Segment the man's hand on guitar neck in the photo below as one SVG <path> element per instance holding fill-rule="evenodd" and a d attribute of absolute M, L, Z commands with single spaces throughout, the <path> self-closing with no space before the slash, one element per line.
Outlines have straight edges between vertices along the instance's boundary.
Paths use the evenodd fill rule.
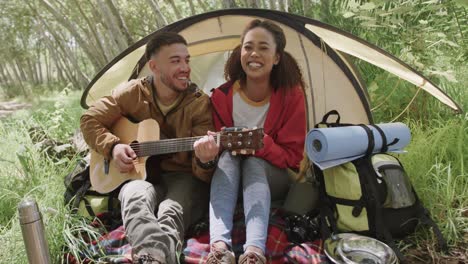
<path fill-rule="evenodd" d="M 214 136 L 217 134 L 208 130 L 208 135 L 194 142 L 194 147 L 195 155 L 199 160 L 200 162 L 205 163 L 215 160 L 219 152 L 219 147 L 216 143 Z"/>
<path fill-rule="evenodd" d="M 116 145 L 115 145 L 112 151 L 112 156 L 114 160 L 114 163 L 117 168 L 122 173 L 124 173 L 129 172 L 135 168 L 133 161 L 137 158 L 137 156 L 133 149 L 128 145 L 126 144 L 118 144 Z"/>

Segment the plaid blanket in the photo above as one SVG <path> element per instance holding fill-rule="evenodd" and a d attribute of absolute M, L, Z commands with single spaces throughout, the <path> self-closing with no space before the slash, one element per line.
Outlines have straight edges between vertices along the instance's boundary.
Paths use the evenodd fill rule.
<path fill-rule="evenodd" d="M 287 263 L 305 263 L 310 264 L 327 263 L 327 259 L 323 252 L 323 244 L 321 240 L 312 241 L 299 244 L 290 243 L 284 229 L 285 222 L 283 217 L 283 213 L 279 210 L 272 210 L 270 217 L 270 221 L 266 246 L 266 255 L 268 262 L 272 264 Z M 120 226 L 110 232 L 102 235 L 98 240 L 90 241 L 87 250 L 85 250 L 78 260 L 69 253 L 64 256 L 68 263 L 91 263 L 95 262 L 104 263 L 131 263 L 131 246 L 126 242 L 123 226 Z M 186 239 L 181 259 L 181 263 L 205 263 L 210 250 L 209 245 L 209 233 L 207 221 L 205 220 L 196 225 L 189 231 L 189 235 Z M 245 242 L 245 224 L 242 210 L 237 210 L 234 219 L 234 224 L 232 234 L 233 250 L 238 257 L 242 252 L 242 247 Z"/>

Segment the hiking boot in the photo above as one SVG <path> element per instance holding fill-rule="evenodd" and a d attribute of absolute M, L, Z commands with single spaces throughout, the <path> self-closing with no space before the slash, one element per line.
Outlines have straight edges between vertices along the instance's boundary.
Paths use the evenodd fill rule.
<path fill-rule="evenodd" d="M 227 249 L 215 247 L 213 244 L 211 247 L 211 249 L 207 259 L 207 264 L 235 264 L 235 256 L 233 252 Z"/>
<path fill-rule="evenodd" d="M 150 255 L 145 254 L 143 255 L 138 256 L 134 255 L 133 258 L 133 264 L 160 264 L 164 263 L 156 259 Z"/>
<path fill-rule="evenodd" d="M 247 251 L 249 252 L 246 252 L 239 257 L 239 264 L 266 264 L 267 261 L 266 260 L 265 256 L 262 255 L 258 253 L 251 251 Z"/>

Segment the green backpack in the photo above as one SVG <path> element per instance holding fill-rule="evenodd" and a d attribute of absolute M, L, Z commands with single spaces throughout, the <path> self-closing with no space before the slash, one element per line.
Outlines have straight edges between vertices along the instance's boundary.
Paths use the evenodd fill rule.
<path fill-rule="evenodd" d="M 112 218 L 119 219 L 120 209 L 120 203 L 118 199 L 118 189 L 107 194 L 102 194 L 92 190 L 90 179 L 89 164 L 86 159 L 83 159 L 78 161 L 78 162 L 72 171 L 65 177 L 64 182 L 66 189 L 64 195 L 64 201 L 69 207 L 72 212 L 85 217 L 90 217 L 94 218 L 98 215 L 107 215 Z"/>
<path fill-rule="evenodd" d="M 381 153 L 371 153 L 373 147 L 373 134 L 367 126 L 362 126 L 366 131 L 369 137 L 369 148 L 365 156 L 343 164 L 323 170 L 314 165 L 314 171 L 318 179 L 320 187 L 319 197 L 320 205 L 321 232 L 324 239 L 330 237 L 332 233 L 351 232 L 374 237 L 387 243 L 395 252 L 400 260 L 404 258 L 394 242 L 394 238 L 400 239 L 414 232 L 419 222 L 431 226 L 438 240 L 440 250 L 447 250 L 447 244 L 440 231 L 419 199 L 400 161 L 395 157 L 385 153 L 386 149 L 382 149 Z M 327 114 L 318 126 L 336 127 L 350 125 L 339 123 L 339 115 L 336 111 L 331 113 L 338 115 L 337 123 L 328 123 L 327 119 L 331 114 Z"/>

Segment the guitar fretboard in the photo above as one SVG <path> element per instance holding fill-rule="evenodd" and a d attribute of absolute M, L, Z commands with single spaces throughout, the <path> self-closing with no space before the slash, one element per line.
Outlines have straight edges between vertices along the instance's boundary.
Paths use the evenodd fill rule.
<path fill-rule="evenodd" d="M 137 156 L 141 157 L 157 155 L 188 151 L 193 151 L 193 143 L 204 136 L 200 136 L 198 137 L 179 138 L 173 139 L 168 139 L 156 141 L 149 141 L 140 143 L 136 142 L 130 144 L 131 148 L 136 152 Z M 219 135 L 214 136 L 216 142 Z"/>

